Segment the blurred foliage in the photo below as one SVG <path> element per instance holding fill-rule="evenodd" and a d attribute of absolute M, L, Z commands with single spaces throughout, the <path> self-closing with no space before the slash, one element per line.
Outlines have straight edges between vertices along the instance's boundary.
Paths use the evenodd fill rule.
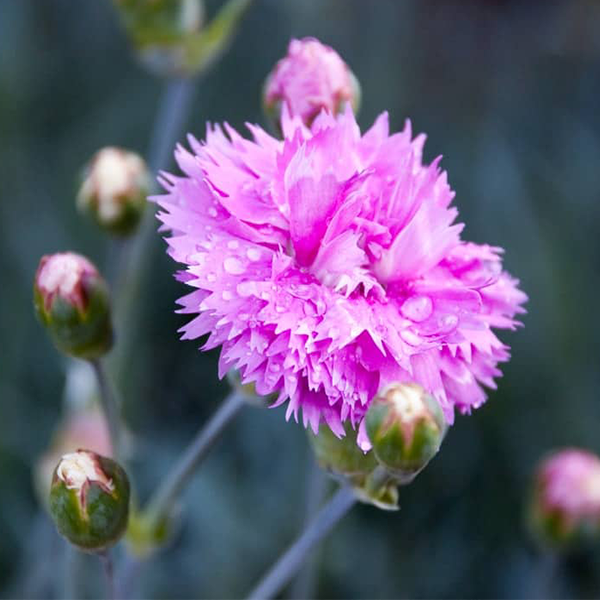
<path fill-rule="evenodd" d="M 600 36 L 600 4 L 592 0 L 501 1 L 467 0 L 255 0 L 225 58 L 199 81 L 188 130 L 202 137 L 205 121 L 260 122 L 260 90 L 263 79 L 293 36 L 314 35 L 339 50 L 361 82 L 364 95 L 360 121 L 366 127 L 386 108 L 396 129 L 410 116 L 415 130 L 428 132 L 427 158 L 442 154 L 469 239 L 505 246 L 506 267 L 519 277 L 530 298 L 523 331 L 501 336 L 513 349 L 513 358 L 488 403 L 470 417 L 458 418 L 439 454 L 412 486 L 402 489 L 399 513 L 389 514 L 364 505 L 353 511 L 319 551 L 319 595 L 332 598 L 423 597 L 597 597 L 600 593 L 600 552 L 575 556 L 556 564 L 534 550 L 522 520 L 531 471 L 539 456 L 559 445 L 578 445 L 600 452 L 600 323 L 596 312 L 600 281 Z M 111 253 L 104 236 L 75 212 L 75 178 L 86 158 L 108 143 L 146 152 L 162 83 L 137 66 L 109 0 L 79 3 L 68 0 L 1 0 L 0 5 L 0 269 L 2 285 L 0 304 L 0 476 L 3 488 L 0 515 L 0 589 L 5 597 L 61 597 L 69 554 L 35 500 L 31 469 L 46 448 L 60 416 L 65 364 L 32 316 L 31 279 L 41 254 L 68 249 L 80 252 L 103 264 Z M 140 571 L 142 597 L 237 597 L 244 594 L 301 527 L 309 445 L 299 425 L 284 423 L 282 410 L 247 409 L 214 450 L 186 495 L 181 530 L 172 546 Z M 178 341 L 177 330 L 185 320 L 174 313 L 175 299 L 183 293 L 157 234 L 152 251 L 152 277 L 137 309 L 143 326 L 123 382 L 128 420 L 139 446 L 133 468 L 144 498 L 227 391 L 216 379 L 216 353 L 199 354 L 194 343 Z M 97 562 L 78 556 L 78 570 L 90 597 L 100 577 Z M 207 2 L 208 19 L 220 3 Z"/>

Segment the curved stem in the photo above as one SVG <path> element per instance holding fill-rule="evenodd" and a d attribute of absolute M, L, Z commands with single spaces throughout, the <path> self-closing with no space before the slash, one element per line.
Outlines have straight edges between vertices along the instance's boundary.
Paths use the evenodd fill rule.
<path fill-rule="evenodd" d="M 310 550 L 325 537 L 356 502 L 356 498 L 352 489 L 348 487 L 341 487 L 332 497 L 319 512 L 297 540 L 293 543 L 264 576 L 247 597 L 248 600 L 267 600 L 273 598 L 293 576 L 305 560 Z"/>
<path fill-rule="evenodd" d="M 103 364 L 99 359 L 89 361 L 92 367 L 98 384 L 99 392 L 100 402 L 108 428 L 114 457 L 118 458 L 122 449 L 121 446 L 121 425 L 119 413 L 119 407 L 116 399 L 116 395 L 110 383 Z"/>
<path fill-rule="evenodd" d="M 225 429 L 245 404 L 245 398 L 235 390 L 222 403 L 216 412 L 197 434 L 171 471 L 169 475 L 162 483 L 148 502 L 146 511 L 154 521 L 158 521 L 167 515 L 173 503 L 182 491 L 198 467 Z"/>

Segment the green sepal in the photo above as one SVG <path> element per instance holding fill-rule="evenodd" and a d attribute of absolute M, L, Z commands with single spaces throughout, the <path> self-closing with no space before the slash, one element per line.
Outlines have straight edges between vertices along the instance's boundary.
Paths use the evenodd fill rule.
<path fill-rule="evenodd" d="M 112 480 L 115 489 L 110 492 L 104 489 L 96 482 L 87 483 L 82 498 L 78 490 L 68 489 L 65 483 L 54 473 L 50 494 L 50 513 L 60 534 L 79 549 L 89 552 L 101 552 L 115 544 L 123 535 L 127 527 L 129 509 L 130 487 L 128 478 L 125 472 L 115 461 L 102 457 L 98 457 L 102 469 Z"/>
<path fill-rule="evenodd" d="M 398 482 L 394 476 L 379 466 L 373 452 L 363 452 L 357 445 L 355 435 L 347 435 L 342 438 L 336 437 L 328 427 L 321 427 L 317 436 L 310 430 L 308 434 L 318 465 L 337 479 L 350 485 L 354 490 L 357 497 L 361 502 L 369 503 L 386 510 L 396 510 L 398 506 Z"/>
<path fill-rule="evenodd" d="M 223 55 L 232 39 L 243 16 L 253 0 L 228 0 L 213 19 L 203 29 L 199 19 L 192 19 L 190 24 L 186 25 L 182 15 L 184 5 L 194 1 L 201 7 L 199 0 L 187 0 L 176 2 L 164 0 L 152 3 L 141 0 L 115 0 L 126 29 L 142 62 L 152 71 L 163 76 L 191 76 L 205 71 Z"/>
<path fill-rule="evenodd" d="M 52 299 L 50 307 L 46 307 L 40 291 L 34 286 L 34 304 L 37 316 L 42 324 L 46 327 L 55 346 L 63 353 L 83 359 L 94 359 L 103 355 L 111 349 L 113 341 L 113 333 L 110 315 L 110 306 L 109 293 L 105 283 L 100 277 L 88 278 L 82 283 L 86 298 L 86 306 L 83 310 L 57 295 Z"/>

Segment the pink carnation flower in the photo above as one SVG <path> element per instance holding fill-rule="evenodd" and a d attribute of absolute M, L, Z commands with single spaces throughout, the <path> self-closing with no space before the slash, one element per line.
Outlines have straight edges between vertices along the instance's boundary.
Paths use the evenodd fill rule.
<path fill-rule="evenodd" d="M 291 115 L 300 117 L 304 123 L 309 123 L 324 109 L 334 114 L 347 102 L 354 102 L 358 100 L 357 96 L 358 92 L 357 85 L 348 67 L 335 50 L 312 38 L 307 38 L 300 40 L 294 39 L 290 41 L 287 55 L 277 63 L 265 86 L 265 104 L 269 107 L 273 107 L 278 103 L 285 104 Z"/>
<path fill-rule="evenodd" d="M 589 452 L 577 449 L 566 449 L 553 455 L 543 463 L 538 474 L 538 487 L 543 510 L 550 513 L 555 512 L 559 513 L 569 524 L 573 524 L 582 519 L 589 518 L 595 519 L 600 527 L 600 459 L 595 455 Z"/>
<path fill-rule="evenodd" d="M 190 136 L 191 153 L 179 146 L 175 154 L 184 177 L 164 174 L 161 182 L 168 194 L 155 198 L 163 210 L 159 217 L 172 235 L 168 240 L 171 257 L 187 267 L 178 277 L 194 290 L 180 301 L 182 313 L 197 315 L 182 329 L 184 340 L 210 334 L 203 350 L 221 346 L 220 377 L 231 369 L 239 370 L 244 383 L 254 382 L 259 394 L 279 393 L 275 406 L 288 402 L 286 418 L 302 412 L 304 424 L 316 431 L 322 419 L 340 437 L 346 421 L 358 428 L 377 390 L 394 382 L 417 382 L 437 398 L 450 424 L 456 408 L 466 414 L 486 400 L 482 386 L 495 387 L 494 378 L 500 375 L 497 364 L 510 358 L 508 349 L 496 336 L 492 329 L 513 329 L 526 297 L 502 267 L 499 248 L 461 241 L 462 224 L 455 224 L 458 210 L 450 205 L 454 196 L 437 159 L 429 166 L 422 163 L 423 134 L 413 139 L 409 122 L 401 133 L 390 135 L 386 113 L 362 136 L 350 108 L 337 118 L 322 112 L 309 129 L 296 117 L 282 116 L 283 142 L 272 137 L 255 125 L 247 125 L 254 140 L 245 139 L 229 126 L 209 126 L 204 144 Z M 370 448 L 363 426 L 358 440 L 363 449 Z"/>

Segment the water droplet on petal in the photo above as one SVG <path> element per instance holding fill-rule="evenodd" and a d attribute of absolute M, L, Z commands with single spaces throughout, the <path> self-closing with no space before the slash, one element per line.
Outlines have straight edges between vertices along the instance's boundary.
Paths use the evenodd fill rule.
<path fill-rule="evenodd" d="M 213 207 L 210 207 L 207 212 L 208 212 L 209 216 L 213 218 L 216 218 L 218 213 L 217 214 L 217 210 Z"/>
<path fill-rule="evenodd" d="M 418 346 L 423 342 L 419 335 L 409 329 L 404 329 L 406 330 L 401 331 L 400 336 L 406 343 L 412 346 Z"/>
<path fill-rule="evenodd" d="M 242 282 L 237 285 L 236 290 L 239 295 L 243 297 L 247 297 L 253 294 L 255 290 L 255 282 Z"/>
<path fill-rule="evenodd" d="M 211 282 L 215 282 L 217 280 L 217 276 L 216 273 L 212 272 L 211 272 L 206 275 L 206 277 L 207 281 Z"/>
<path fill-rule="evenodd" d="M 249 248 L 246 253 L 248 259 L 254 262 L 260 260 L 262 254 L 260 250 L 256 248 Z"/>
<path fill-rule="evenodd" d="M 227 257 L 224 262 L 223 266 L 226 272 L 233 275 L 238 275 L 242 274 L 245 270 L 243 263 L 237 258 L 235 257 Z"/>
<path fill-rule="evenodd" d="M 441 326 L 443 327 L 444 331 L 449 331 L 455 328 L 458 324 L 458 316 L 450 314 L 444 316 L 440 321 Z"/>
<path fill-rule="evenodd" d="M 239 242 L 236 240 L 230 240 L 227 244 L 228 248 L 234 250 L 238 248 L 239 246 Z"/>
<path fill-rule="evenodd" d="M 431 298 L 427 296 L 416 295 L 409 298 L 404 302 L 401 308 L 402 314 L 407 318 L 415 322 L 420 322 L 425 320 L 431 315 L 433 308 L 433 304 Z"/>
<path fill-rule="evenodd" d="M 228 290 L 226 290 L 222 292 L 222 296 L 223 300 L 227 301 L 231 300 L 234 296 L 232 292 Z"/>

